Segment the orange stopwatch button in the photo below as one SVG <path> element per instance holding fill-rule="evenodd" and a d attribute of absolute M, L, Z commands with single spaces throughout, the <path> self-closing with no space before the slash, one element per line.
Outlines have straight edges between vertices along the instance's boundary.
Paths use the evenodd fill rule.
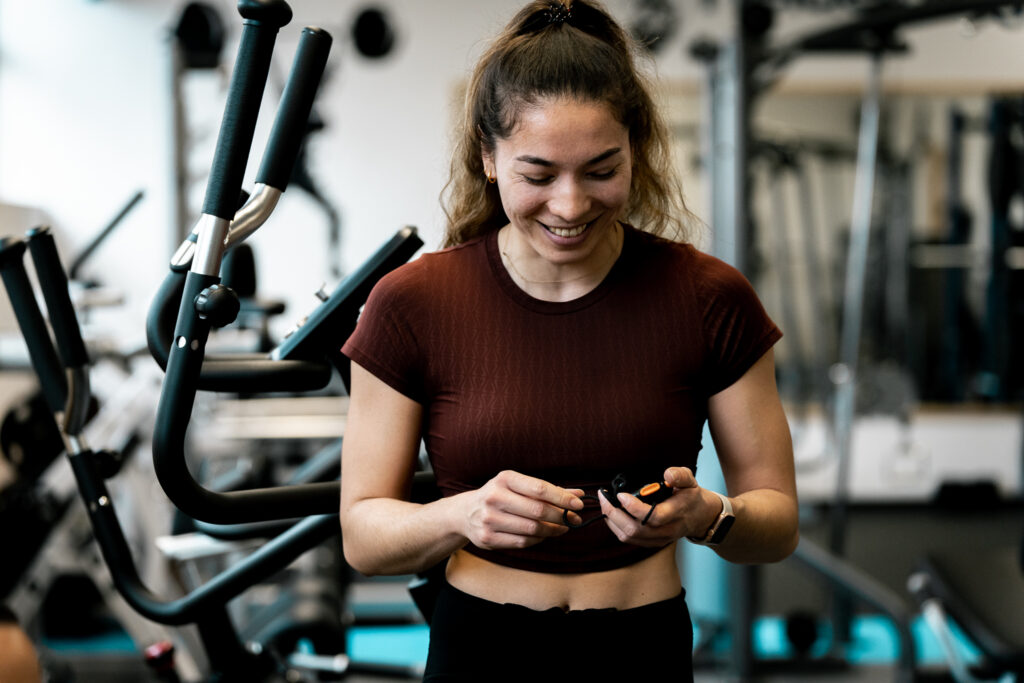
<path fill-rule="evenodd" d="M 640 490 L 639 495 L 644 496 L 650 495 L 658 491 L 663 485 L 659 483 L 652 483 L 645 486 Z"/>

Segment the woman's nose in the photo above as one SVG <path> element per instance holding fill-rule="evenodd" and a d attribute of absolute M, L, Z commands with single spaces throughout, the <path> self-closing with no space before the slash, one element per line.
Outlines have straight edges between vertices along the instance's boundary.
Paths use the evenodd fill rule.
<path fill-rule="evenodd" d="M 548 203 L 548 210 L 569 225 L 573 225 L 580 219 L 586 216 L 590 209 L 591 202 L 589 197 L 579 182 L 574 179 L 567 179 L 558 183 L 552 188 L 553 194 Z"/>

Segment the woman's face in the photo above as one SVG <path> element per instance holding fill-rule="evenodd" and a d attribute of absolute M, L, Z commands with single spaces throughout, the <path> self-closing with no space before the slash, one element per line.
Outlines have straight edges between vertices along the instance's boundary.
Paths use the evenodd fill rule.
<path fill-rule="evenodd" d="M 628 129 L 615 119 L 607 106 L 601 103 L 568 99 L 546 99 L 535 105 L 523 107 L 517 125 L 506 139 L 497 139 L 493 152 L 483 154 L 485 172 L 497 179 L 502 204 L 520 243 L 551 264 L 557 266 L 586 265 L 589 259 L 605 258 L 596 248 L 614 235 L 615 226 L 628 200 L 631 180 L 631 154 Z"/>

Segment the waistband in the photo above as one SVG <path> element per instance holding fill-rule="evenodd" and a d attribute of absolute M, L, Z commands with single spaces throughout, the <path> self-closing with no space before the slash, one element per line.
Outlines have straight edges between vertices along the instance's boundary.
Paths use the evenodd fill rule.
<path fill-rule="evenodd" d="M 466 593 L 444 581 L 441 589 L 453 603 L 465 608 L 504 614 L 517 614 L 528 616 L 571 619 L 604 615 L 612 615 L 622 618 L 650 619 L 662 613 L 674 612 L 685 607 L 685 589 L 680 585 L 680 593 L 672 598 L 621 610 L 617 608 L 590 608 L 579 610 L 564 610 L 557 606 L 542 610 L 538 610 L 514 603 L 498 603 Z"/>

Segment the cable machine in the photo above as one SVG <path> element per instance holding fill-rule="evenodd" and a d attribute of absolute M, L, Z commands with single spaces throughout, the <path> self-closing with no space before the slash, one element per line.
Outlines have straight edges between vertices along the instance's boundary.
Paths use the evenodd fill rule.
<path fill-rule="evenodd" d="M 751 125 L 757 100 L 769 90 L 789 64 L 805 55 L 847 53 L 867 55 L 869 62 L 860 112 L 855 183 L 842 301 L 838 357 L 828 370 L 832 389 L 825 415 L 838 461 L 835 501 L 831 507 L 831 525 L 827 550 L 803 538 L 793 558 L 820 576 L 832 589 L 834 600 L 832 620 L 836 643 L 844 647 L 849 641 L 853 599 L 861 600 L 890 617 L 899 632 L 900 652 L 896 675 L 898 681 L 912 681 L 916 664 L 910 628 L 911 612 L 905 600 L 845 560 L 850 456 L 863 324 L 863 310 L 878 148 L 883 62 L 887 54 L 906 50 L 896 33 L 907 25 L 958 16 L 980 16 L 1021 3 L 1004 0 L 930 0 L 911 5 L 881 4 L 856 14 L 851 20 L 778 46 L 769 45 L 773 8 L 762 2 L 746 0 L 734 4 L 734 39 L 713 49 L 703 46 L 699 52 L 707 66 L 707 97 L 710 105 L 708 159 L 711 188 L 711 218 L 716 231 L 712 252 L 756 280 L 760 266 L 754 249 L 754 225 L 750 215 L 752 179 L 750 169 L 755 150 Z M 758 570 L 753 567 L 731 567 L 730 620 L 733 647 L 732 672 L 745 679 L 756 672 L 750 629 L 758 602 Z"/>

